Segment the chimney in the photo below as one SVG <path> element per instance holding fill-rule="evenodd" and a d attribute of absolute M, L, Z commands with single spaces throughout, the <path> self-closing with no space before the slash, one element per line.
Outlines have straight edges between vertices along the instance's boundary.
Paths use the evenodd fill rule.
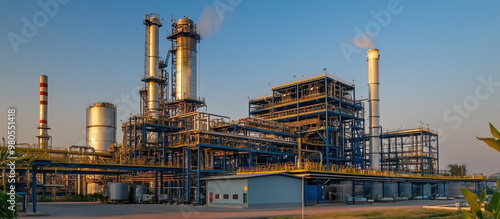
<path fill-rule="evenodd" d="M 50 137 L 48 134 L 48 129 L 49 129 L 47 124 L 48 118 L 48 77 L 45 75 L 41 75 L 40 78 L 40 95 L 39 126 L 37 127 L 39 130 L 39 135 L 37 136 L 38 140 L 38 145 L 39 149 L 48 149 L 48 144 Z"/>
<path fill-rule="evenodd" d="M 380 137 L 381 133 L 381 129 L 379 119 L 380 119 L 379 106 L 379 67 L 378 62 L 380 57 L 378 49 L 371 49 L 367 51 L 368 71 L 369 101 L 369 134 L 370 142 L 369 140 L 370 150 L 370 161 L 372 169 L 380 169 L 380 149 L 381 141 Z"/>

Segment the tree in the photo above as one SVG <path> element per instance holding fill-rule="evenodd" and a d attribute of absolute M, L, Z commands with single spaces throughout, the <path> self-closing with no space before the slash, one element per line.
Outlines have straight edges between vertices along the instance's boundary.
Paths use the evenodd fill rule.
<path fill-rule="evenodd" d="M 446 168 L 449 170 L 451 176 L 466 176 L 467 172 L 468 172 L 467 168 L 467 164 L 460 164 L 450 163 L 452 164 L 448 164 Z"/>

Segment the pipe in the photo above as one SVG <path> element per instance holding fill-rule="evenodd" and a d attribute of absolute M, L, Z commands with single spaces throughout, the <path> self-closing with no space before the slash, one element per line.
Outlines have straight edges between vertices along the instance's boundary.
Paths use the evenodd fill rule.
<path fill-rule="evenodd" d="M 47 149 L 48 145 L 48 140 L 49 138 L 47 130 L 48 130 L 47 122 L 48 118 L 48 77 L 45 75 L 40 75 L 40 100 L 39 119 L 39 123 L 38 130 L 39 128 L 38 143 L 38 147 L 41 149 Z"/>
<path fill-rule="evenodd" d="M 369 118 L 370 155 L 371 169 L 380 169 L 380 125 L 379 121 L 380 117 L 379 108 L 379 64 L 378 62 L 380 57 L 378 49 L 371 49 L 367 51 L 368 73 L 369 99 L 369 107 L 370 111 Z"/>
<path fill-rule="evenodd" d="M 153 14 L 149 16 L 145 16 L 144 20 L 144 24 L 149 27 L 147 31 L 149 31 L 148 36 L 149 36 L 148 43 L 148 52 L 149 50 L 148 59 L 149 57 L 148 66 L 148 73 L 147 78 L 150 79 L 147 83 L 147 100 L 148 114 L 154 119 L 159 119 L 159 93 L 160 93 L 158 81 L 154 79 L 159 79 L 159 71 L 160 73 L 159 64 L 159 27 L 163 26 L 157 15 Z"/>

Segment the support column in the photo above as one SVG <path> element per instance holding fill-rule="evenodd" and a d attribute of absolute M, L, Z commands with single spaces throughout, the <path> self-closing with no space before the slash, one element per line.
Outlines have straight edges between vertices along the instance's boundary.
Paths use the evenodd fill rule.
<path fill-rule="evenodd" d="M 46 173 L 42 173 L 42 180 L 43 196 L 41 197 L 45 198 L 46 194 L 46 189 L 45 184 L 46 186 Z M 42 168 L 41 169 L 42 171 Z"/>
<path fill-rule="evenodd" d="M 200 161 L 201 163 L 201 148 L 202 147 L 198 146 L 198 164 L 197 181 L 197 204 L 199 204 L 202 202 L 200 201 L 201 195 L 201 187 L 200 183 L 201 171 L 200 165 L 201 167 Z"/>
<path fill-rule="evenodd" d="M 37 212 L 37 208 L 36 203 L 37 203 L 36 198 L 37 185 L 36 174 L 37 176 L 36 166 L 33 166 L 32 177 L 33 175 L 33 188 L 32 192 L 33 198 L 33 213 L 36 213 Z"/>
<path fill-rule="evenodd" d="M 156 170 L 154 174 L 155 175 L 154 190 L 154 202 L 156 202 L 157 203 L 159 199 L 158 198 L 158 173 Z"/>
<path fill-rule="evenodd" d="M 163 183 L 163 172 L 164 171 L 160 172 L 160 197 L 163 193 L 164 188 Z"/>
<path fill-rule="evenodd" d="M 382 197 L 385 197 L 385 181 L 382 181 Z"/>

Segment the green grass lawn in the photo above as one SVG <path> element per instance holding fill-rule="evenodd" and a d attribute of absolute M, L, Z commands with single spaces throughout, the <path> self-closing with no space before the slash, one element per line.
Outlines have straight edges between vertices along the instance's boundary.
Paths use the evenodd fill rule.
<path fill-rule="evenodd" d="M 440 210 L 430 209 L 413 210 L 399 209 L 391 209 L 389 210 L 361 211 L 357 212 L 338 212 L 309 216 L 306 218 L 313 219 L 333 218 L 338 219 L 355 219 L 360 218 L 377 219 L 381 218 L 386 219 L 413 218 L 411 219 L 424 218 L 432 218 L 453 219 L 457 219 L 462 218 L 461 213 L 457 211 Z M 270 217 L 273 219 L 296 219 L 301 217 Z"/>

